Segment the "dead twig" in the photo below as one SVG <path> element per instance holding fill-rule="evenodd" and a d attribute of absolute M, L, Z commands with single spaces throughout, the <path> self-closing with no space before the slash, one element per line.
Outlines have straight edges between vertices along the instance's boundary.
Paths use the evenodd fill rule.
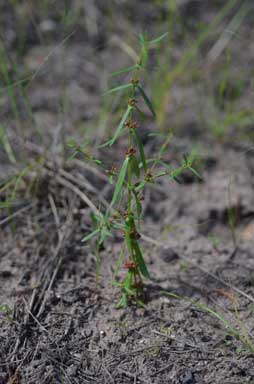
<path fill-rule="evenodd" d="M 88 197 L 85 193 L 80 190 L 79 188 L 69 181 L 59 175 L 54 176 L 53 172 L 49 171 L 50 175 L 55 177 L 55 180 L 61 185 L 69 189 L 77 195 L 95 214 L 101 217 L 102 217 L 102 214 L 101 213 Z"/>
<path fill-rule="evenodd" d="M 19 216 L 34 206 L 35 206 L 36 203 L 32 203 L 27 205 L 26 206 L 21 208 L 12 214 L 5 218 L 0 221 L 0 226 L 4 225 L 5 224 L 13 219 L 18 216 Z"/>
<path fill-rule="evenodd" d="M 54 217 L 57 230 L 58 234 L 59 242 L 61 237 L 60 226 L 60 219 L 57 210 L 55 202 L 53 197 L 50 193 L 48 196 L 48 197 L 52 211 Z"/>

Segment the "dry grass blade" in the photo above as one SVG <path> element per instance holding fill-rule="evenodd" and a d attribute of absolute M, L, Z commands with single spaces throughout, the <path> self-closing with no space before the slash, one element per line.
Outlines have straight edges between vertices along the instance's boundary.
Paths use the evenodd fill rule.
<path fill-rule="evenodd" d="M 77 195 L 95 214 L 101 217 L 102 215 L 101 213 L 88 197 L 84 192 L 83 192 L 76 186 L 69 181 L 59 175 L 57 175 L 56 177 L 55 175 L 55 180 L 61 185 L 69 189 Z M 54 175 L 51 171 L 49 175 L 54 176 Z"/>

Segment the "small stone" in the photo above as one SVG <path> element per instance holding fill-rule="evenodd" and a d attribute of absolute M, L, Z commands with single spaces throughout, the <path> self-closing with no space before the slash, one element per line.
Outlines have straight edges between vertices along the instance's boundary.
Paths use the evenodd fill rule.
<path fill-rule="evenodd" d="M 170 263 L 178 259 L 179 256 L 178 255 L 172 248 L 165 248 L 161 250 L 160 254 L 160 258 L 166 263 Z"/>

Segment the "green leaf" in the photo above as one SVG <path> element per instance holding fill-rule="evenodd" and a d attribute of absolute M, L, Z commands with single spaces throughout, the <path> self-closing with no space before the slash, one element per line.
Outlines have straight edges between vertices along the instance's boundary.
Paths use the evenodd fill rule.
<path fill-rule="evenodd" d="M 136 191 L 142 190 L 145 186 L 147 184 L 145 180 L 144 180 L 140 182 L 135 188 Z"/>
<path fill-rule="evenodd" d="M 147 37 L 142 34 L 140 34 L 139 37 L 139 41 L 141 45 L 141 58 L 140 56 L 141 66 L 145 67 L 144 66 L 146 65 L 148 58 L 148 41 Z"/>
<path fill-rule="evenodd" d="M 202 180 L 202 178 L 200 174 L 197 172 L 199 171 L 197 171 L 193 168 L 192 167 L 188 167 L 188 168 L 198 179 Z"/>
<path fill-rule="evenodd" d="M 138 37 L 139 37 L 139 41 L 141 45 L 144 45 L 145 43 L 145 38 L 143 34 L 141 32 Z"/>
<path fill-rule="evenodd" d="M 172 172 L 172 170 L 170 166 L 168 164 L 161 160 L 159 160 L 158 163 L 159 164 L 163 166 L 167 171 L 168 172 Z"/>
<path fill-rule="evenodd" d="M 73 152 L 68 158 L 69 161 L 73 160 L 79 153 L 79 152 L 80 151 L 77 150 L 73 151 Z"/>
<path fill-rule="evenodd" d="M 140 156 L 144 171 L 146 172 L 147 171 L 147 167 L 145 155 L 143 146 L 142 142 L 139 137 L 137 132 L 134 128 L 133 132 L 134 138 L 138 148 Z"/>
<path fill-rule="evenodd" d="M 135 295 L 135 291 L 132 287 L 132 280 L 133 272 L 129 270 L 126 275 L 122 284 L 123 288 L 127 294 L 128 297 L 128 295 L 132 296 Z"/>
<path fill-rule="evenodd" d="M 150 274 L 149 273 L 146 265 L 143 258 L 142 253 L 137 242 L 135 241 L 134 240 L 133 245 L 135 252 L 138 265 L 141 272 L 144 277 L 149 278 L 150 278 Z"/>
<path fill-rule="evenodd" d="M 139 164 L 136 157 L 135 156 L 131 156 L 130 161 L 131 159 L 131 167 L 137 178 L 139 178 L 140 174 Z"/>
<path fill-rule="evenodd" d="M 98 159 L 92 158 L 91 157 L 91 161 L 98 165 L 101 165 L 102 163 L 102 161 Z"/>
<path fill-rule="evenodd" d="M 115 229 L 117 229 L 124 230 L 125 228 L 125 226 L 123 224 L 119 223 L 115 223 L 111 226 Z"/>
<path fill-rule="evenodd" d="M 98 228 L 86 236 L 81 239 L 82 242 L 86 242 L 95 236 L 100 232 L 100 229 Z"/>
<path fill-rule="evenodd" d="M 125 231 L 125 240 L 129 254 L 131 255 L 132 253 L 132 242 L 130 236 L 130 228 L 127 228 L 126 226 Z"/>
<path fill-rule="evenodd" d="M 110 141 L 110 144 L 109 144 L 111 147 L 120 134 L 124 126 L 124 124 L 128 117 L 132 109 L 132 106 L 128 105 L 126 111 L 122 117 L 122 118 L 117 128 L 113 137 Z"/>
<path fill-rule="evenodd" d="M 126 158 L 123 163 L 118 178 L 115 188 L 113 196 L 111 203 L 111 205 L 112 207 L 115 203 L 122 189 L 123 184 L 125 179 L 126 174 L 129 161 L 129 157 L 126 157 Z"/>
<path fill-rule="evenodd" d="M 119 287 L 123 288 L 122 287 L 122 282 L 117 281 L 115 280 L 111 280 L 110 282 L 112 286 Z"/>
<path fill-rule="evenodd" d="M 113 236 L 109 230 L 105 227 L 103 227 L 101 231 L 101 232 L 99 240 L 99 244 L 102 245 L 105 240 L 106 237 L 111 237 Z"/>
<path fill-rule="evenodd" d="M 127 296 L 125 292 L 124 293 L 123 291 L 122 296 L 116 307 L 119 308 L 126 307 L 127 305 Z"/>
<path fill-rule="evenodd" d="M 99 223 L 100 223 L 101 219 L 101 217 L 97 214 L 96 214 L 93 212 L 92 211 L 90 215 L 92 222 L 93 220 L 93 224 L 96 225 Z"/>
<path fill-rule="evenodd" d="M 0 127 L 0 143 L 2 143 L 2 144 L 10 162 L 14 164 L 16 163 L 16 159 L 12 148 L 7 135 L 6 134 L 4 127 L 1 124 Z"/>
<path fill-rule="evenodd" d="M 112 76 L 116 76 L 124 73 L 130 72 L 138 68 L 139 67 L 136 63 L 135 65 L 127 67 L 111 73 L 110 75 Z"/>
<path fill-rule="evenodd" d="M 188 155 L 184 154 L 183 153 L 184 164 L 187 166 L 189 163 Z"/>
<path fill-rule="evenodd" d="M 135 201 L 136 205 L 137 215 L 138 222 L 138 226 L 140 226 L 140 223 L 142 211 L 142 206 L 137 193 L 133 192 L 134 194 Z"/>
<path fill-rule="evenodd" d="M 168 32 L 166 32 L 164 33 L 158 37 L 154 39 L 149 41 L 149 45 L 153 45 L 158 43 L 165 38 L 168 34 Z"/>
<path fill-rule="evenodd" d="M 141 65 L 144 67 L 146 65 L 148 58 L 148 54 L 147 47 L 144 45 L 141 50 Z"/>
<path fill-rule="evenodd" d="M 144 101 L 149 109 L 155 118 L 156 115 L 152 104 L 152 103 L 141 86 L 139 85 L 137 85 L 137 89 L 138 88 L 140 92 L 142 97 L 143 97 Z"/>
<path fill-rule="evenodd" d="M 125 84 L 109 89 L 109 90 L 104 92 L 102 95 L 103 96 L 111 94 L 125 89 L 132 87 L 132 83 L 127 83 L 129 84 Z"/>
<path fill-rule="evenodd" d="M 127 286 L 125 287 L 124 288 L 125 292 L 126 290 L 127 295 L 132 296 L 136 295 L 135 294 L 135 290 Z"/>
<path fill-rule="evenodd" d="M 184 169 L 186 169 L 186 168 L 182 166 L 170 172 L 170 177 L 179 183 L 181 183 L 181 181 L 178 176 L 180 176 Z"/>
<path fill-rule="evenodd" d="M 99 148 L 97 149 L 103 148 L 110 145 L 111 141 L 113 140 L 111 139 L 108 140 L 104 143 L 96 147 Z"/>
<path fill-rule="evenodd" d="M 69 148 L 76 148 L 77 146 L 76 141 L 74 139 L 70 139 L 66 144 Z"/>

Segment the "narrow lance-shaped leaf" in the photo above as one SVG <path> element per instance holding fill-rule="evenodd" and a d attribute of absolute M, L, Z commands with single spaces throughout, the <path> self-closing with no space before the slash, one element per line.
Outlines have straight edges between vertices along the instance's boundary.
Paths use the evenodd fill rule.
<path fill-rule="evenodd" d="M 198 171 L 191 167 L 188 167 L 188 168 L 198 179 L 202 180 L 202 178 L 200 174 L 199 175 Z"/>
<path fill-rule="evenodd" d="M 136 63 L 135 65 L 127 67 L 111 73 L 111 76 L 115 76 L 125 73 L 130 72 L 138 68 L 138 66 Z"/>
<path fill-rule="evenodd" d="M 131 110 L 132 110 L 132 106 L 128 105 L 128 106 L 125 113 L 124 114 L 118 126 L 112 139 L 111 140 L 109 145 L 112 146 L 115 141 L 120 134 L 124 126 L 124 124 L 127 119 L 129 115 Z"/>
<path fill-rule="evenodd" d="M 90 215 L 92 222 L 93 220 L 94 225 L 97 225 L 99 222 L 100 224 L 101 218 L 98 214 L 96 214 L 93 212 L 92 211 Z"/>
<path fill-rule="evenodd" d="M 146 65 L 148 58 L 148 41 L 145 35 L 140 34 L 139 37 L 139 41 L 141 45 L 141 66 L 145 67 L 144 66 Z"/>
<path fill-rule="evenodd" d="M 119 308 L 126 307 L 127 305 L 127 296 L 125 292 L 124 293 L 123 291 L 122 296 L 116 307 Z"/>
<path fill-rule="evenodd" d="M 156 115 L 152 104 L 152 103 L 141 86 L 139 85 L 137 85 L 137 89 L 138 88 L 140 92 L 142 97 L 143 97 L 144 101 L 149 109 L 155 118 Z"/>
<path fill-rule="evenodd" d="M 148 58 L 147 46 L 146 48 L 145 44 L 142 48 L 141 53 L 141 65 L 144 66 L 146 65 Z"/>
<path fill-rule="evenodd" d="M 113 196 L 111 203 L 111 205 L 112 207 L 115 203 L 122 189 L 123 184 L 125 179 L 126 174 L 129 161 L 129 157 L 126 157 L 126 159 L 124 161 L 121 169 L 119 175 L 115 188 Z"/>
<path fill-rule="evenodd" d="M 102 95 L 103 96 L 117 92 L 128 88 L 132 87 L 132 84 L 130 83 L 126 84 L 124 84 L 110 89 L 104 92 Z"/>
<path fill-rule="evenodd" d="M 140 156 L 144 171 L 146 172 L 147 171 L 147 167 L 145 155 L 143 145 L 141 140 L 138 134 L 134 128 L 133 132 L 134 138 L 138 148 Z"/>
<path fill-rule="evenodd" d="M 125 228 L 125 226 L 123 224 L 119 223 L 115 223 L 111 226 L 115 229 L 117 229 L 124 230 Z"/>
<path fill-rule="evenodd" d="M 123 289 L 125 290 L 128 295 L 134 295 L 135 293 L 135 292 L 132 288 L 132 272 L 130 271 L 128 271 L 122 285 L 123 285 Z"/>
<path fill-rule="evenodd" d="M 140 174 L 139 164 L 136 157 L 135 156 L 131 156 L 131 167 L 137 178 L 139 178 Z"/>
<path fill-rule="evenodd" d="M 145 185 L 146 185 L 146 181 L 144 180 L 140 182 L 135 188 L 136 191 L 140 191 L 140 190 L 144 189 Z"/>
<path fill-rule="evenodd" d="M 130 230 L 131 232 L 133 218 L 128 217 L 128 220 L 125 221 L 125 240 L 129 254 L 132 255 L 133 251 L 132 250 L 132 241 L 130 235 Z"/>
<path fill-rule="evenodd" d="M 131 255 L 132 253 L 132 245 L 130 235 L 130 230 L 128 229 L 126 229 L 125 234 L 125 240 L 129 254 Z"/>
<path fill-rule="evenodd" d="M 185 168 L 184 166 L 180 166 L 180 167 L 170 172 L 170 177 L 179 183 L 181 183 L 181 182 L 179 178 L 179 177 Z"/>
<path fill-rule="evenodd" d="M 99 244 L 102 245 L 105 240 L 106 237 L 111 237 L 113 236 L 109 230 L 105 227 L 104 227 L 101 232 L 99 240 Z"/>
<path fill-rule="evenodd" d="M 96 147 L 99 148 L 97 149 L 103 148 L 110 145 L 112 140 L 113 139 L 110 139 L 108 140 L 102 144 Z"/>
<path fill-rule="evenodd" d="M 96 236 L 100 231 L 100 229 L 98 228 L 86 236 L 82 238 L 81 242 L 82 240 L 82 242 L 86 242 Z"/>
<path fill-rule="evenodd" d="M 187 155 L 185 154 L 183 154 L 183 157 L 185 165 L 190 165 L 191 163 L 189 160 Z"/>
<path fill-rule="evenodd" d="M 142 255 L 141 251 L 137 242 L 135 240 L 133 243 L 133 248 L 134 246 L 137 261 L 139 268 L 143 276 L 147 278 L 150 278 L 150 275 L 147 268 Z"/>
<path fill-rule="evenodd" d="M 149 41 L 149 45 L 153 45 L 158 43 L 165 38 L 168 34 L 168 32 L 166 32 L 164 33 L 158 37 Z"/>
<path fill-rule="evenodd" d="M 138 227 L 140 227 L 140 223 L 142 210 L 142 206 L 137 193 L 134 191 L 133 190 L 136 206 L 137 215 L 138 223 Z"/>
<path fill-rule="evenodd" d="M 2 143 L 8 157 L 11 163 L 16 163 L 16 159 L 10 143 L 8 138 L 5 132 L 4 126 L 0 125 L 0 142 Z"/>

